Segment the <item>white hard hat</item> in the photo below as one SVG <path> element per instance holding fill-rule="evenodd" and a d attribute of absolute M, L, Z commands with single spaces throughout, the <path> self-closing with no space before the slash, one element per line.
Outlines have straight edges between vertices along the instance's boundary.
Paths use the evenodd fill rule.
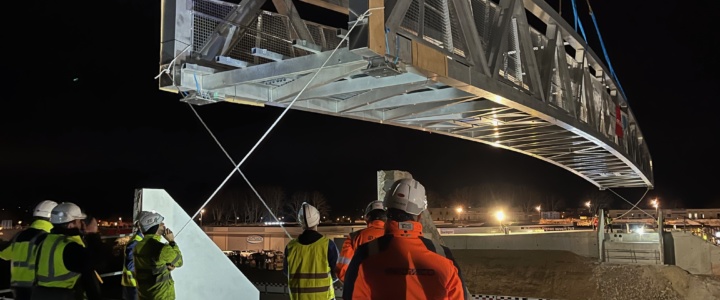
<path fill-rule="evenodd" d="M 141 211 L 137 213 L 136 218 L 133 223 L 133 226 L 137 226 L 140 224 L 140 220 L 147 214 L 151 214 L 153 212 L 145 211 Z"/>
<path fill-rule="evenodd" d="M 49 200 L 45 200 L 41 202 L 34 208 L 33 215 L 35 217 L 50 218 L 52 210 L 58 205 L 56 202 Z"/>
<path fill-rule="evenodd" d="M 313 206 L 305 202 L 304 201 L 298 213 L 298 220 L 304 229 L 310 228 L 316 226 L 320 223 L 320 214 L 318 210 Z"/>
<path fill-rule="evenodd" d="M 142 231 L 145 232 L 154 226 L 161 224 L 164 220 L 164 217 L 158 213 L 152 212 L 147 213 L 147 212 L 143 214 L 142 214 L 139 219 L 139 224 L 141 228 Z"/>
<path fill-rule="evenodd" d="M 393 208 L 401 210 L 412 215 L 420 215 L 427 207 L 427 200 L 424 186 L 414 179 L 401 179 L 393 184 L 392 188 L 385 197 L 384 204 L 385 208 Z"/>
<path fill-rule="evenodd" d="M 367 216 L 371 211 L 376 210 L 381 210 L 385 211 L 386 209 L 383 203 L 384 202 L 380 200 L 376 200 L 369 203 L 365 210 L 365 216 Z"/>
<path fill-rule="evenodd" d="M 50 222 L 54 224 L 61 224 L 70 222 L 75 220 L 84 219 L 87 217 L 76 204 L 69 202 L 64 202 L 59 204 L 53 208 L 50 217 Z"/>

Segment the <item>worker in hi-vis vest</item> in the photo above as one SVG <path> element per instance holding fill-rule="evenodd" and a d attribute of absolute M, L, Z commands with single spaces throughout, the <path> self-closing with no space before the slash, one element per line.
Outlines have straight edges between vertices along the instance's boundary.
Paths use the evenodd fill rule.
<path fill-rule="evenodd" d="M 337 262 L 338 254 L 337 247 L 334 242 L 325 237 L 317 231 L 320 220 L 320 213 L 316 208 L 307 203 L 303 203 L 298 213 L 298 220 L 304 230 L 297 238 L 290 241 L 285 249 L 284 265 L 283 271 L 287 277 L 291 300 L 323 300 L 334 299 L 334 283 L 339 281 L 333 271 Z"/>
<path fill-rule="evenodd" d="M 134 266 L 133 251 L 138 242 L 142 240 L 143 236 L 141 228 L 139 225 L 139 221 L 143 215 L 151 212 L 141 211 L 138 215 L 136 220 L 134 221 L 133 226 L 134 233 L 124 248 L 124 256 L 122 276 L 121 280 L 123 300 L 138 300 L 137 291 L 137 283 L 134 277 L 134 273 L 135 269 Z"/>
<path fill-rule="evenodd" d="M 343 299 L 348 300 L 372 299 L 377 300 L 393 300 L 397 299 L 416 300 L 466 300 L 470 298 L 468 291 L 463 282 L 459 268 L 448 248 L 430 239 L 423 237 L 422 225 L 419 221 L 422 213 L 427 207 L 425 188 L 415 179 L 402 179 L 395 182 L 383 201 L 387 211 L 386 234 L 360 246 L 356 251 L 345 275 Z"/>
<path fill-rule="evenodd" d="M 10 287 L 16 300 L 27 300 L 31 299 L 32 287 L 35 281 L 35 266 L 38 247 L 46 237 L 54 225 L 50 222 L 50 217 L 52 209 L 57 206 L 57 202 L 46 200 L 39 203 L 35 208 L 33 212 L 33 221 L 28 228 L 15 235 L 10 242 L 4 248 L 0 248 L 0 259 L 11 261 L 11 272 Z"/>
<path fill-rule="evenodd" d="M 135 272 L 135 278 L 137 285 L 138 299 L 143 300 L 172 300 L 176 299 L 174 284 L 171 273 L 175 268 L 182 267 L 183 261 L 182 254 L 174 239 L 174 235 L 170 229 L 165 227 L 164 222 L 164 217 L 158 213 L 151 212 L 142 215 L 138 222 L 144 236 L 142 240 L 138 242 L 133 251 L 133 255 Z M 162 243 L 161 237 L 168 241 L 168 243 Z"/>
<path fill-rule="evenodd" d="M 85 222 L 86 216 L 76 204 L 65 202 L 58 205 L 52 210 L 50 218 L 53 228 L 41 244 L 36 258 L 36 277 L 37 285 L 33 288 L 31 300 L 74 300 L 78 299 L 101 300 L 101 295 L 99 277 L 95 271 L 94 264 L 95 253 L 102 243 L 99 236 L 96 222 Z"/>
<path fill-rule="evenodd" d="M 367 223 L 367 228 L 353 232 L 346 238 L 342 246 L 336 269 L 338 277 L 341 281 L 345 280 L 345 274 L 356 249 L 361 245 L 384 235 L 385 234 L 386 210 L 381 200 L 375 200 L 368 204 L 365 210 L 365 219 Z"/>

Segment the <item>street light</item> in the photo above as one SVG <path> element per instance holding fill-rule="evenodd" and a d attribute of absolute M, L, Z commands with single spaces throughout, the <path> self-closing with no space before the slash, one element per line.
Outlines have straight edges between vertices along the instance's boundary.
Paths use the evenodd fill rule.
<path fill-rule="evenodd" d="M 495 214 L 496 219 L 498 220 L 501 227 L 501 230 L 505 231 L 503 225 L 502 226 L 502 222 L 505 218 L 505 215 L 503 211 L 497 211 Z M 506 234 L 507 234 L 507 232 L 503 232 Z"/>
<path fill-rule="evenodd" d="M 495 217 L 496 217 L 498 221 L 502 222 L 504 220 L 505 216 L 504 212 L 502 211 L 498 211 L 495 213 Z"/>
<path fill-rule="evenodd" d="M 659 202 L 657 198 L 656 198 L 651 201 L 651 205 L 656 209 L 656 217 L 660 218 L 659 217 L 659 214 L 658 216 L 659 210 Z"/>
<path fill-rule="evenodd" d="M 203 225 L 201 224 L 203 224 L 202 220 L 203 222 L 203 215 L 205 211 L 205 209 L 203 209 L 201 210 L 200 223 L 201 228 Z"/>
<path fill-rule="evenodd" d="M 585 204 L 586 207 L 587 205 L 588 211 L 588 212 L 592 214 L 591 207 L 592 204 L 591 201 L 587 201 Z"/>

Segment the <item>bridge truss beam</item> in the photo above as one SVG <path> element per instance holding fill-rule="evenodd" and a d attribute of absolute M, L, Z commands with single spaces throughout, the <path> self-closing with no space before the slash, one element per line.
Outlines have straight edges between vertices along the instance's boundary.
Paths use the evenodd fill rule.
<path fill-rule="evenodd" d="M 601 188 L 653 186 L 652 158 L 634 116 L 602 62 L 571 27 L 542 0 L 500 0 L 498 4 L 490 0 L 303 0 L 308 3 L 348 15 L 350 23 L 369 8 L 377 9 L 355 29 L 294 105 L 295 109 L 428 131 L 488 144 L 529 155 L 564 168 Z M 260 5 L 253 0 L 244 0 L 237 4 L 215 0 L 165 0 L 164 5 L 163 38 L 161 64 L 163 68 L 177 55 L 180 68 L 175 68 L 171 79 L 160 81 L 160 89 L 171 91 L 176 86 L 191 93 L 184 101 L 200 104 L 230 101 L 285 107 L 300 92 L 347 32 L 347 28 L 334 28 L 304 20 L 285 1 L 277 10 L 287 15 L 258 10 Z M 188 46 L 192 51 L 181 52 Z"/>

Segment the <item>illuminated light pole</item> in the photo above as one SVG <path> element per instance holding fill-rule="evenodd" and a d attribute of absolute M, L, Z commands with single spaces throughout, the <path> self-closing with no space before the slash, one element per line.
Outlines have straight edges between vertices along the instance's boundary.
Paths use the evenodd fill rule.
<path fill-rule="evenodd" d="M 659 202 L 657 198 L 655 198 L 655 199 L 651 201 L 651 205 L 656 209 L 656 218 L 659 218 Z"/>
<path fill-rule="evenodd" d="M 504 230 L 504 226 L 503 226 L 502 222 L 505 218 L 505 215 L 503 211 L 497 211 L 495 214 L 496 219 L 498 220 L 501 228 L 506 235 L 507 233 L 508 232 Z"/>
<path fill-rule="evenodd" d="M 200 227 L 204 226 L 203 225 L 203 215 L 205 211 L 203 208 L 201 211 L 200 220 L 199 218 L 200 222 Z"/>
<path fill-rule="evenodd" d="M 460 206 L 459 205 L 456 209 L 457 215 L 458 217 L 458 221 L 461 221 L 461 213 L 463 212 L 463 208 Z"/>
<path fill-rule="evenodd" d="M 535 208 L 539 215 L 539 219 L 542 220 L 541 209 L 541 205 L 536 206 Z"/>

